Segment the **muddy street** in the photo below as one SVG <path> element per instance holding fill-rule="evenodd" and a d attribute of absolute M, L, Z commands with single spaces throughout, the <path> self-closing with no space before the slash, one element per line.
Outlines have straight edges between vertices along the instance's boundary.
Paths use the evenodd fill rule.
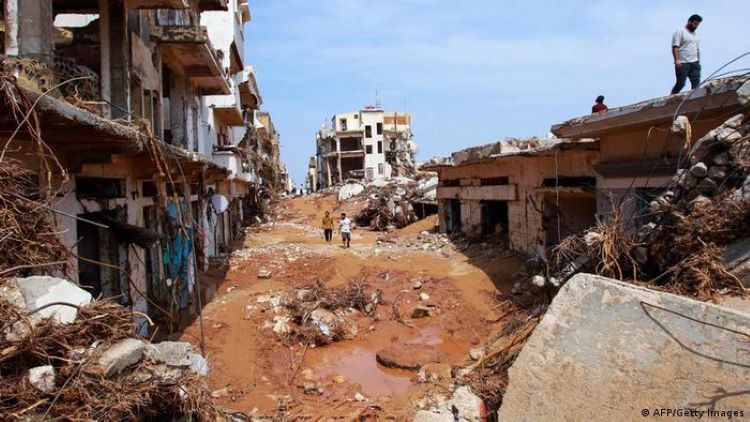
<path fill-rule="evenodd" d="M 211 367 L 210 381 L 214 397 L 223 405 L 257 416 L 318 417 L 354 417 L 374 415 L 408 418 L 433 394 L 448 391 L 452 366 L 469 362 L 471 349 L 485 342 L 490 334 L 497 331 L 496 293 L 510 291 L 510 277 L 520 266 L 518 259 L 484 244 L 460 250 L 438 234 L 425 234 L 433 228 L 436 219 L 428 218 L 389 235 L 355 228 L 350 249 L 344 249 L 335 235 L 333 245 L 326 244 L 318 223 L 325 210 L 340 211 L 333 196 L 309 196 L 284 200 L 276 206 L 277 221 L 248 232 L 244 246 L 232 253 L 216 295 L 204 308 L 204 334 L 207 357 Z M 288 334 L 285 301 L 315 286 L 341 292 L 354 285 L 379 298 L 358 311 L 352 308 L 340 310 L 348 330 L 342 337 L 320 343 L 303 341 Z M 184 333 L 182 339 L 198 345 L 200 341 L 200 326 L 197 320 Z M 425 382 L 424 366 L 436 375 Z"/>

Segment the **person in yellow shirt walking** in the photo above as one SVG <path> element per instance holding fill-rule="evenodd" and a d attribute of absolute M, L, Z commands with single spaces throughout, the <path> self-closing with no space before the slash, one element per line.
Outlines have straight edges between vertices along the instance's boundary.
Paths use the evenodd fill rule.
<path fill-rule="evenodd" d="M 322 220 L 322 227 L 324 231 L 325 240 L 331 245 L 334 226 L 334 221 L 329 211 L 326 211 L 324 216 Z"/>

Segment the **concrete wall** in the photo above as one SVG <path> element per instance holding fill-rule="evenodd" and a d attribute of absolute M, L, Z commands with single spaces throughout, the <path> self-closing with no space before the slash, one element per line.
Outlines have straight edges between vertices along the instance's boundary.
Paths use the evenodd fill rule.
<path fill-rule="evenodd" d="M 447 229 L 445 222 L 446 199 L 457 198 L 462 200 L 461 216 L 463 233 L 475 236 L 481 232 L 481 216 L 480 205 L 482 200 L 508 201 L 509 239 L 510 247 L 515 250 L 528 253 L 536 252 L 540 246 L 545 244 L 542 210 L 545 196 L 548 192 L 540 188 L 545 178 L 554 178 L 557 173 L 561 177 L 595 177 L 594 166 L 598 155 L 597 151 L 559 151 L 556 158 L 555 152 L 542 156 L 509 156 L 488 162 L 441 168 L 439 172 L 441 183 L 437 190 L 441 229 L 444 233 Z M 481 179 L 501 178 L 508 177 L 508 185 L 481 186 Z M 446 180 L 459 180 L 460 186 L 442 186 Z"/>
<path fill-rule="evenodd" d="M 509 383 L 499 414 L 499 421 L 554 421 L 679 419 L 678 415 L 659 414 L 660 409 L 688 409 L 744 412 L 733 417 L 703 415 L 702 420 L 745 420 L 750 418 L 748 382 L 750 378 L 750 356 L 747 352 L 747 339 L 750 334 L 750 315 L 680 296 L 659 292 L 588 274 L 580 274 L 570 279 L 557 295 L 509 371 Z"/>

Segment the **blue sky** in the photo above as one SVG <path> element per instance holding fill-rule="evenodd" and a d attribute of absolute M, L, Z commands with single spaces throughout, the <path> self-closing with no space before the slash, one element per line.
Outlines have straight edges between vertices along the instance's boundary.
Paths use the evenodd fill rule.
<path fill-rule="evenodd" d="M 246 62 L 255 65 L 265 110 L 269 111 L 281 135 L 282 155 L 297 185 L 304 180 L 309 157 L 315 153 L 315 132 L 337 112 L 353 111 L 375 102 L 375 91 L 380 90 L 384 109 L 411 112 L 420 160 L 447 155 L 452 151 L 509 137 L 546 136 L 551 125 L 588 112 L 596 95 L 603 94 L 610 108 L 669 93 L 674 77 L 669 47 L 672 32 L 684 25 L 688 16 L 697 12 L 705 18 L 700 29 L 704 77 L 727 61 L 750 49 L 747 33 L 748 0 L 635 0 L 547 1 L 453 0 L 259 0 L 250 2 L 253 18 L 246 28 Z M 750 67 L 748 57 L 733 67 Z"/>

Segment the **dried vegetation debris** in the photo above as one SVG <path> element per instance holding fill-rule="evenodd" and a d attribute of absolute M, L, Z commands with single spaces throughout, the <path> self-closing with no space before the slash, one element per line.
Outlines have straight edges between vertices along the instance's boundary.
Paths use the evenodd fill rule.
<path fill-rule="evenodd" d="M 648 213 L 641 225 L 634 228 L 624 217 L 624 204 L 619 204 L 606 222 L 601 221 L 595 226 L 578 235 L 568 237 L 550 251 L 549 256 L 531 258 L 517 276 L 512 295 L 499 305 L 505 324 L 495 341 L 486 346 L 487 352 L 480 360 L 457 372 L 492 409 L 499 409 L 508 381 L 507 372 L 558 290 L 573 275 L 580 272 L 592 273 L 612 278 L 646 284 L 650 287 L 703 300 L 710 300 L 719 295 L 733 294 L 746 295 L 748 290 L 742 283 L 748 281 L 734 271 L 738 264 L 726 262 L 730 259 L 748 259 L 750 240 L 750 117 L 745 113 L 731 118 L 696 142 L 684 159 L 669 185 L 662 194 L 649 203 Z M 688 119 L 678 118 L 672 134 L 684 137 L 689 149 L 690 133 Z"/>
<path fill-rule="evenodd" d="M 357 320 L 362 318 L 377 319 L 377 307 L 383 302 L 382 291 L 374 289 L 362 282 L 353 281 L 339 287 L 328 287 L 319 282 L 313 285 L 302 286 L 277 295 L 267 295 L 258 297 L 258 303 L 267 303 L 272 307 L 274 315 L 273 320 L 266 323 L 271 328 L 285 345 L 302 344 L 310 346 L 324 345 L 336 341 L 356 336 L 359 330 Z"/>
<path fill-rule="evenodd" d="M 191 352 L 189 361 L 176 365 L 171 361 L 164 361 L 148 350 L 159 348 L 162 344 L 151 344 L 135 335 L 135 314 L 130 310 L 112 302 L 96 301 L 76 307 L 75 319 L 68 323 L 60 322 L 53 316 L 40 319 L 34 318 L 34 309 L 28 309 L 10 295 L 7 286 L 14 279 L 5 279 L 0 282 L 4 288 L 0 297 L 0 320 L 5 321 L 0 334 L 0 413 L 16 418 L 61 418 L 67 420 L 98 420 L 135 419 L 145 417 L 173 417 L 190 415 L 200 420 L 214 420 L 222 411 L 212 402 L 205 378 L 205 362 L 196 352 Z"/>
<path fill-rule="evenodd" d="M 527 267 L 526 279 L 535 284 L 554 290 L 577 272 L 587 272 L 618 279 L 646 283 L 652 287 L 708 301 L 718 294 L 747 294 L 747 289 L 736 275 L 726 269 L 724 254 L 727 247 L 750 236 L 750 120 L 746 114 L 738 114 L 704 136 L 694 144 L 674 176 L 671 183 L 662 194 L 649 203 L 648 213 L 635 231 L 623 217 L 623 204 L 617 207 L 608 220 L 580 235 L 569 237 L 552 250 L 548 260 L 532 260 Z M 673 126 L 673 136 L 683 136 L 689 146 L 689 123 Z M 525 288 L 521 282 L 515 290 L 521 293 Z"/>

